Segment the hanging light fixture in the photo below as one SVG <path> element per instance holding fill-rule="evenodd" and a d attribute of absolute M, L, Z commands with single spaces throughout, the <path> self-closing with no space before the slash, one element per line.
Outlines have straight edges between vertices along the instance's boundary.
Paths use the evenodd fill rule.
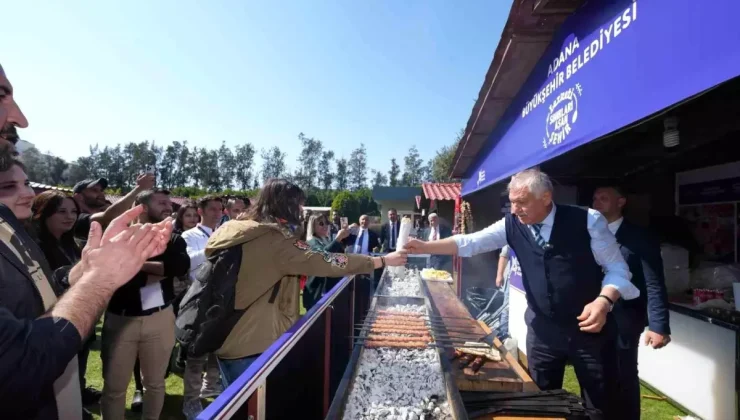
<path fill-rule="evenodd" d="M 678 117 L 672 116 L 664 119 L 663 145 L 667 148 L 670 148 L 678 146 L 680 142 L 680 137 L 678 127 L 679 120 Z"/>

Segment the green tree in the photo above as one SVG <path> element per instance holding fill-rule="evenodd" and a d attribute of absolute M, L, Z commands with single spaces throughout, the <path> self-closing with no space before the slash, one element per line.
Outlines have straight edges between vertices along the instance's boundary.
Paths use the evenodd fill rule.
<path fill-rule="evenodd" d="M 385 186 L 388 182 L 388 180 L 387 176 L 380 171 L 374 170 L 372 170 L 373 175 L 372 184 L 373 187 L 381 186 Z"/>
<path fill-rule="evenodd" d="M 389 185 L 393 187 L 398 186 L 400 182 L 399 183 L 400 168 L 398 164 L 397 163 L 395 158 L 392 158 L 391 161 L 391 168 L 390 168 L 388 177 L 389 181 Z"/>
<path fill-rule="evenodd" d="M 355 199 L 357 200 L 360 214 L 366 214 L 372 216 L 379 216 L 380 214 L 378 204 L 373 200 L 371 190 L 366 188 L 354 192 Z"/>
<path fill-rule="evenodd" d="M 159 164 L 159 176 L 160 184 L 165 188 L 172 190 L 176 187 L 180 186 L 184 186 L 183 184 L 179 185 L 176 182 L 176 176 L 179 151 L 175 145 L 179 145 L 178 141 L 168 145 L 165 149 L 161 160 Z"/>
<path fill-rule="evenodd" d="M 218 151 L 218 167 L 221 179 L 221 187 L 228 189 L 233 188 L 236 171 L 236 162 L 234 154 L 228 146 L 227 148 L 225 141 L 223 141 Z"/>
<path fill-rule="evenodd" d="M 193 174 L 195 169 L 193 166 L 193 160 L 191 156 L 191 151 L 188 146 L 186 141 L 182 143 L 177 141 L 173 142 L 174 152 L 176 156 L 176 163 L 172 178 L 173 185 L 178 186 L 186 186 L 191 180 L 195 181 Z"/>
<path fill-rule="evenodd" d="M 275 146 L 268 150 L 262 150 L 261 155 L 263 161 L 262 168 L 262 177 L 263 183 L 272 178 L 280 178 L 286 176 L 286 167 L 285 160 L 286 154 L 280 150 L 279 146 Z"/>
<path fill-rule="evenodd" d="M 421 184 L 424 161 L 420 157 L 417 147 L 413 145 L 404 159 L 404 171 L 402 177 L 401 184 L 404 186 L 417 186 Z"/>
<path fill-rule="evenodd" d="M 310 191 L 319 184 L 319 167 L 320 159 L 316 158 L 321 156 L 323 151 L 323 146 L 321 141 L 313 138 L 306 137 L 304 133 L 299 133 L 298 138 L 301 143 L 301 151 L 298 158 L 298 168 L 295 173 L 295 182 L 305 190 Z"/>
<path fill-rule="evenodd" d="M 332 211 L 341 216 L 346 217 L 351 221 L 357 221 L 361 213 L 359 203 L 356 197 L 349 191 L 340 191 L 334 198 L 331 205 Z"/>
<path fill-rule="evenodd" d="M 460 142 L 464 135 L 465 130 L 461 129 L 458 133 L 453 145 L 445 146 L 438 150 L 435 156 L 430 163 L 431 180 L 434 182 L 455 182 L 456 180 L 450 177 L 454 161 L 455 153 Z"/>
<path fill-rule="evenodd" d="M 238 184 L 242 190 L 247 190 L 251 186 L 253 186 L 252 181 L 254 175 L 254 181 L 257 181 L 257 175 L 253 173 L 253 167 L 255 151 L 254 147 L 249 142 L 236 147 L 236 152 L 235 156 L 236 162 L 235 166 L 236 168 L 236 177 Z"/>
<path fill-rule="evenodd" d="M 51 185 L 63 185 L 65 181 L 65 172 L 69 166 L 66 161 L 58 157 L 48 154 L 44 157 L 46 158 L 47 180 L 46 182 Z"/>
<path fill-rule="evenodd" d="M 348 168 L 347 160 L 343 158 L 336 160 L 336 173 L 335 178 L 336 186 L 337 190 L 342 191 L 348 189 L 348 183 L 349 179 Z"/>
<path fill-rule="evenodd" d="M 349 187 L 353 190 L 358 190 L 367 186 L 367 155 L 366 148 L 362 142 L 359 147 L 352 151 L 348 163 Z"/>
<path fill-rule="evenodd" d="M 49 174 L 46 159 L 35 147 L 32 147 L 23 152 L 21 158 L 26 168 L 26 174 L 29 180 L 33 182 L 48 183 Z"/>
<path fill-rule="evenodd" d="M 330 150 L 322 151 L 321 160 L 319 161 L 318 168 L 319 184 L 323 190 L 330 190 L 334 180 L 334 175 L 331 170 L 331 163 L 334 158 L 334 152 Z"/>

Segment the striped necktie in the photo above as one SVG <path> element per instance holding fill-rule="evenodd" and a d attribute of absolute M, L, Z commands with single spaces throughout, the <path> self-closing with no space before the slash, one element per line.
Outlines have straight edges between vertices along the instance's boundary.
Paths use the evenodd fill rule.
<path fill-rule="evenodd" d="M 547 242 L 544 239 L 541 235 L 541 230 L 543 226 L 543 224 L 533 224 L 532 226 L 534 233 L 535 240 L 536 242 L 539 246 L 544 248 Z"/>

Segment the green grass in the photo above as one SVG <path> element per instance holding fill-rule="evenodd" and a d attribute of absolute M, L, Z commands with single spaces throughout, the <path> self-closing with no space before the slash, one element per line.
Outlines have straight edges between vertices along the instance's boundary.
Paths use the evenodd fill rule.
<path fill-rule="evenodd" d="M 173 372 L 166 380 L 166 396 L 164 406 L 159 420 L 180 420 L 185 418 L 182 414 L 183 388 L 182 376 Z M 100 347 L 101 339 L 100 334 L 102 327 L 102 322 L 96 328 L 97 338 L 91 351 L 88 360 L 87 375 L 86 373 L 87 385 L 99 390 L 103 390 L 102 362 L 100 356 Z M 127 391 L 126 402 L 126 412 L 125 419 L 139 420 L 142 414 L 129 411 L 135 388 L 133 375 Z M 93 414 L 95 419 L 101 419 L 100 410 L 99 405 L 87 407 Z M 208 400 L 204 402 L 204 408 L 208 402 L 213 400 Z"/>
<path fill-rule="evenodd" d="M 644 398 L 641 399 L 641 419 L 656 420 L 673 420 L 674 416 L 685 416 L 685 413 L 671 404 L 667 401 L 661 401 Z M 565 374 L 563 388 L 576 395 L 580 395 L 580 388 L 574 370 L 572 366 L 567 366 Z M 641 395 L 660 396 L 647 388 L 641 385 Z"/>

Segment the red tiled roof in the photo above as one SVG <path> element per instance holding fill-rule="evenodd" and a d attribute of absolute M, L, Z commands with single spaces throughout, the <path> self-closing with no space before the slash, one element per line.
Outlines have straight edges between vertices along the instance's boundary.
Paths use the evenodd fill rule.
<path fill-rule="evenodd" d="M 422 187 L 425 197 L 430 200 L 456 200 L 461 193 L 461 183 L 423 183 Z"/>

